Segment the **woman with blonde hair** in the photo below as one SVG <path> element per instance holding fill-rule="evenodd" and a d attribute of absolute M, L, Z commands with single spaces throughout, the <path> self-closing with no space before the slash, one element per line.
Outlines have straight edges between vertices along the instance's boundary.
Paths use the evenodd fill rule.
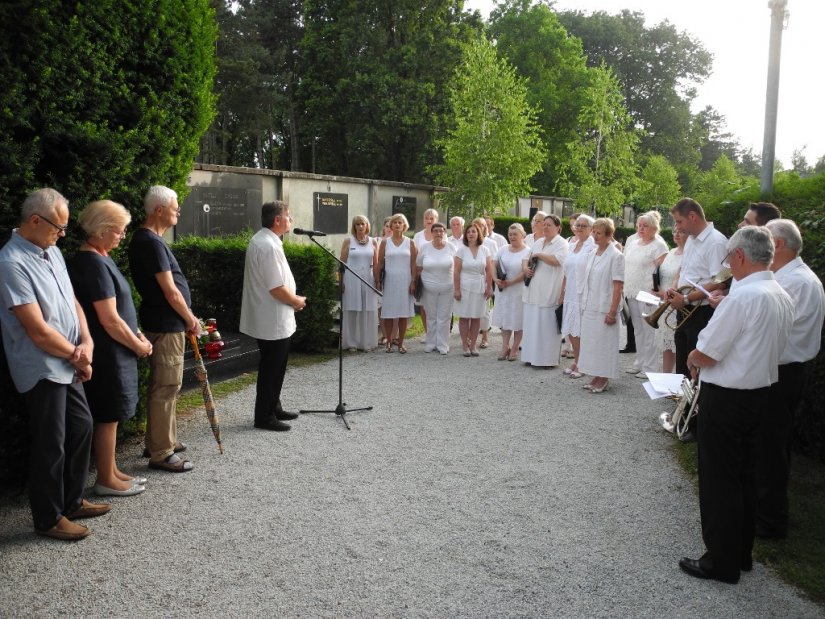
<path fill-rule="evenodd" d="M 80 215 L 79 222 L 87 237 L 69 264 L 68 268 L 76 298 L 83 308 L 94 343 L 94 370 L 91 380 L 82 383 L 94 422 L 93 446 L 97 473 L 94 493 L 104 496 L 131 496 L 144 492 L 146 479 L 133 477 L 118 469 L 115 452 L 118 423 L 133 417 L 138 399 L 138 380 L 137 359 L 152 355 L 152 345 L 138 328 L 137 317 L 130 286 L 109 255 L 124 239 L 131 216 L 123 206 L 108 200 L 101 200 L 88 205 Z"/>
<path fill-rule="evenodd" d="M 413 299 L 415 289 L 416 247 L 414 241 L 404 235 L 409 226 L 406 217 L 399 213 L 390 218 L 391 237 L 381 240 L 375 271 L 375 277 L 383 291 L 382 308 L 382 319 L 386 341 L 386 353 L 392 353 L 394 343 L 401 354 L 408 352 L 404 344 L 408 322 L 415 314 Z"/>
<path fill-rule="evenodd" d="M 607 389 L 609 379 L 616 377 L 618 372 L 619 338 L 620 332 L 618 314 L 621 301 L 624 276 L 624 256 L 613 244 L 614 224 L 609 218 L 598 218 L 592 226 L 595 249 L 589 253 L 579 285 L 581 291 L 581 340 L 578 367 L 581 372 L 592 376 L 592 380 L 582 387 L 594 393 L 601 393 Z"/>
<path fill-rule="evenodd" d="M 416 233 L 413 237 L 414 242 L 417 250 L 420 251 L 426 243 L 430 243 L 433 240 L 432 229 L 433 224 L 437 223 L 439 218 L 438 211 L 430 207 L 424 212 L 423 217 L 424 228 Z M 424 340 L 426 344 L 427 320 L 427 313 L 423 302 L 416 300 L 415 305 L 419 307 L 422 325 L 425 332 L 425 336 Z M 420 298 L 420 291 L 418 295 Z"/>
<path fill-rule="evenodd" d="M 343 319 L 342 330 L 342 346 L 347 349 L 369 351 L 377 346 L 378 307 L 376 294 L 368 288 L 348 270 L 344 270 L 343 278 L 341 282 Z M 369 236 L 370 226 L 368 219 L 362 215 L 356 215 L 352 221 L 350 236 L 342 244 L 340 259 L 350 267 L 353 272 L 368 282 L 373 282 L 376 263 L 378 258 L 377 241 Z"/>
<path fill-rule="evenodd" d="M 580 349 L 581 321 L 580 289 L 579 276 L 584 270 L 588 256 L 595 246 L 591 233 L 594 220 L 589 215 L 579 214 L 576 219 L 573 227 L 575 243 L 570 243 L 570 251 L 564 265 L 564 277 L 560 302 L 563 303 L 562 333 L 566 336 L 572 348 L 573 364 L 568 368 L 564 370 L 564 375 L 579 379 L 583 375 L 577 367 Z"/>
<path fill-rule="evenodd" d="M 509 244 L 500 249 L 495 260 L 494 271 L 496 275 L 501 274 L 501 278 L 496 277 L 494 282 L 498 289 L 491 319 L 491 323 L 501 329 L 502 339 L 502 348 L 497 360 L 506 360 L 513 361 L 517 359 L 523 331 L 523 303 L 522 299 L 524 275 L 522 264 L 529 254 L 529 248 L 524 244 L 525 232 L 521 224 L 515 223 L 508 228 Z"/>
<path fill-rule="evenodd" d="M 653 294 L 653 274 L 668 254 L 668 246 L 659 234 L 659 212 L 651 211 L 638 216 L 636 224 L 637 235 L 632 242 L 628 242 L 624 250 L 625 275 L 624 280 L 624 293 L 634 330 L 636 353 L 632 368 L 626 371 L 645 380 L 647 372 L 658 372 L 661 366 L 657 343 L 656 330 L 642 318 L 656 306 L 640 302 L 635 298 L 641 290 Z"/>

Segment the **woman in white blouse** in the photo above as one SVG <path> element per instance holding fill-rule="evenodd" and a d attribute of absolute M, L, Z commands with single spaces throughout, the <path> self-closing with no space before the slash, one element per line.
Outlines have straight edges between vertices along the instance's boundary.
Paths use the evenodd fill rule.
<path fill-rule="evenodd" d="M 661 364 L 657 343 L 656 330 L 642 318 L 657 306 L 636 301 L 637 294 L 641 291 L 653 293 L 653 273 L 669 253 L 667 245 L 659 235 L 659 213 L 652 211 L 638 216 L 636 224 L 637 235 L 634 240 L 626 245 L 624 252 L 625 271 L 624 284 L 624 296 L 630 311 L 631 321 L 634 326 L 636 353 L 632 368 L 626 371 L 641 378 L 646 378 L 646 372 L 660 372 Z"/>
<path fill-rule="evenodd" d="M 414 244 L 417 250 L 421 250 L 425 244 L 431 242 L 433 238 L 432 231 L 432 226 L 437 222 L 439 217 L 438 213 L 435 209 L 431 208 L 424 211 L 423 218 L 424 228 L 416 233 L 413 237 Z M 423 302 L 415 301 L 415 305 L 420 307 L 420 314 L 422 325 L 426 336 L 427 328 L 427 313 L 425 308 Z"/>
<path fill-rule="evenodd" d="M 580 371 L 591 376 L 592 380 L 583 387 L 594 393 L 600 393 L 608 389 L 608 379 L 617 377 L 619 349 L 619 323 L 617 314 L 621 300 L 624 275 L 624 257 L 612 242 L 615 229 L 613 222 L 608 217 L 595 220 L 592 230 L 596 248 L 588 254 L 587 262 L 580 281 L 582 317 L 580 352 L 578 366 Z"/>
<path fill-rule="evenodd" d="M 345 349 L 368 351 L 377 346 L 378 305 L 377 295 L 346 269 L 342 279 L 342 306 L 343 312 L 342 345 Z M 369 237 L 370 227 L 368 219 L 361 215 L 357 215 L 352 219 L 351 234 L 342 244 L 340 259 L 345 263 L 359 276 L 368 282 L 373 283 L 375 267 L 378 255 L 377 248 L 377 241 Z"/>
<path fill-rule="evenodd" d="M 526 363 L 538 367 L 552 368 L 560 364 L 561 336 L 556 314 L 559 303 L 563 273 L 563 266 L 569 251 L 568 242 L 560 235 L 561 223 L 557 215 L 546 215 L 543 221 L 543 238 L 538 239 L 531 248 L 529 258 L 524 260 L 522 266 L 525 276 L 530 280 L 528 285 L 526 279 L 523 294 L 523 338 L 521 346 L 521 360 Z"/>
<path fill-rule="evenodd" d="M 479 356 L 476 346 L 481 317 L 486 313 L 487 301 L 492 292 L 492 262 L 488 250 L 482 246 L 483 236 L 477 224 L 471 223 L 464 229 L 463 244 L 459 248 L 454 259 L 454 312 L 459 318 L 459 332 L 465 357 Z"/>
<path fill-rule="evenodd" d="M 583 375 L 578 369 L 578 363 L 580 348 L 581 322 L 580 288 L 577 275 L 583 273 L 587 260 L 588 255 L 596 245 L 591 235 L 594 219 L 587 215 L 578 215 L 573 228 L 575 243 L 570 243 L 570 251 L 564 265 L 564 277 L 561 294 L 563 305 L 563 312 L 562 333 L 566 336 L 572 347 L 574 361 L 570 367 L 564 370 L 564 375 L 579 379 Z"/>
<path fill-rule="evenodd" d="M 509 244 L 500 249 L 495 260 L 494 270 L 498 275 L 499 269 L 503 277 L 494 279 L 498 290 L 491 320 L 492 324 L 500 328 L 502 337 L 502 348 L 498 359 L 513 361 L 517 360 L 523 332 L 523 303 L 522 299 L 524 274 L 522 267 L 523 261 L 527 259 L 530 249 L 524 244 L 525 232 L 521 224 L 515 223 L 508 228 Z"/>
<path fill-rule="evenodd" d="M 453 304 L 454 286 L 453 279 L 455 247 L 446 240 L 446 227 L 440 223 L 434 223 L 431 229 L 432 241 L 423 245 L 418 251 L 416 261 L 416 271 L 423 287 L 421 296 L 423 308 L 429 317 L 429 327 L 426 333 L 425 352 L 439 351 L 444 356 L 450 351 L 448 345 Z"/>

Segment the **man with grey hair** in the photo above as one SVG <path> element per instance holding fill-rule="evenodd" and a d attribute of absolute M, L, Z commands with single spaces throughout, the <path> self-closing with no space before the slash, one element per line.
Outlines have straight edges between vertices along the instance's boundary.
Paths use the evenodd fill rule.
<path fill-rule="evenodd" d="M 88 474 L 93 424 L 81 383 L 92 376 L 93 344 L 83 310 L 75 298 L 62 254 L 54 245 L 67 232 L 69 218 L 68 201 L 54 189 L 44 188 L 31 193 L 23 203 L 20 226 L 0 252 L 0 317 L 5 352 L 13 382 L 24 399 L 31 435 L 28 488 L 35 530 L 39 534 L 66 541 L 79 540 L 91 534 L 88 528 L 71 520 L 102 515 L 110 510 L 109 504 L 92 504 L 82 498 Z"/>
<path fill-rule="evenodd" d="M 727 243 L 727 261 L 737 284 L 720 304 L 705 328 L 700 332 L 696 348 L 688 355 L 687 364 L 693 378 L 701 378 L 698 406 L 702 417 L 698 430 L 700 506 L 702 533 L 707 551 L 700 559 L 681 558 L 679 565 L 686 573 L 699 578 L 714 579 L 733 584 L 739 581 L 741 571 L 749 571 L 752 567 L 756 499 L 755 466 L 756 439 L 761 420 L 770 404 L 771 385 L 777 381 L 779 357 L 787 342 L 793 320 L 793 303 L 768 270 L 774 253 L 772 235 L 766 228 L 749 226 L 737 231 Z"/>
<path fill-rule="evenodd" d="M 758 439 L 756 537 L 779 539 L 786 538 L 788 527 L 788 481 L 790 472 L 794 417 L 804 391 L 807 378 L 807 363 L 819 353 L 825 307 L 825 295 L 822 284 L 816 275 L 799 257 L 803 246 L 801 234 L 795 223 L 788 219 L 772 219 L 765 224 L 772 234 L 775 247 L 774 259 L 771 268 L 778 283 L 789 295 L 794 303 L 794 317 L 789 339 L 779 358 L 778 381 L 772 388 L 773 400 L 763 419 Z"/>
<path fill-rule="evenodd" d="M 454 216 L 450 218 L 451 237 L 447 239 L 457 250 L 462 243 L 465 220 L 459 216 Z"/>
<path fill-rule="evenodd" d="M 182 383 L 186 333 L 200 335 L 200 323 L 191 310 L 191 296 L 187 281 L 174 255 L 163 239 L 163 234 L 177 223 L 180 212 L 176 192 L 165 186 L 149 187 L 144 199 L 145 220 L 142 227 L 135 231 L 128 249 L 129 264 L 134 284 L 141 297 L 139 316 L 143 332 L 153 346 L 153 355 L 149 358 L 151 371 L 148 399 L 146 442 L 150 468 L 174 472 L 192 471 L 193 463 L 176 455 L 187 448 L 177 440 L 176 411 L 176 399 Z"/>

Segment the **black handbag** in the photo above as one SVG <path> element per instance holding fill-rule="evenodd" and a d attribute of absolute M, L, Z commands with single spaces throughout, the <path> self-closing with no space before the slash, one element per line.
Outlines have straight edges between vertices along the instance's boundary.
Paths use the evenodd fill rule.
<path fill-rule="evenodd" d="M 563 318 L 563 303 L 559 305 L 555 310 L 555 314 L 557 326 L 560 334 L 561 334 Z"/>
<path fill-rule="evenodd" d="M 416 301 L 420 301 L 422 296 L 423 290 L 423 283 L 420 274 L 415 281 L 415 290 L 414 297 Z"/>
<path fill-rule="evenodd" d="M 502 265 L 500 256 L 496 263 L 496 278 L 499 280 L 507 280 L 507 275 Z M 499 284 L 499 290 L 503 290 L 503 289 Z"/>

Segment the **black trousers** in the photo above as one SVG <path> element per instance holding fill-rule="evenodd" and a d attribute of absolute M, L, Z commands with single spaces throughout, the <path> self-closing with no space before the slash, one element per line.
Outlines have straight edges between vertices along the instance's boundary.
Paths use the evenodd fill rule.
<path fill-rule="evenodd" d="M 696 348 L 699 334 L 707 325 L 713 315 L 714 309 L 709 306 L 700 306 L 685 323 L 674 334 L 674 340 L 676 348 L 676 355 L 675 372 L 690 378 L 690 372 L 687 366 L 687 358 L 690 352 Z"/>
<path fill-rule="evenodd" d="M 88 475 L 92 438 L 93 422 L 81 383 L 74 383 L 66 385 L 43 379 L 23 395 L 28 415 L 31 441 L 29 485 L 29 496 L 35 530 L 49 530 L 62 517 L 80 506 Z"/>
<path fill-rule="evenodd" d="M 700 507 L 703 537 L 707 550 L 701 560 L 703 567 L 725 577 L 738 578 L 741 566 L 750 562 L 754 539 L 756 494 L 755 467 L 756 439 L 764 409 L 769 406 L 770 387 L 751 390 L 731 389 L 703 382 L 698 402 L 701 421 L 698 425 Z"/>
<path fill-rule="evenodd" d="M 757 448 L 757 527 L 767 535 L 782 537 L 787 536 L 788 520 L 788 484 L 791 462 L 791 447 L 793 435 L 794 417 L 801 400 L 807 377 L 806 366 L 802 362 L 779 365 L 779 381 L 771 386 L 771 404 L 766 410 L 759 430 Z"/>
<path fill-rule="evenodd" d="M 281 408 L 280 396 L 287 366 L 290 343 L 290 338 L 275 340 L 257 340 L 260 356 L 256 389 L 256 397 L 254 417 L 256 422 L 265 422 L 277 410 Z"/>

